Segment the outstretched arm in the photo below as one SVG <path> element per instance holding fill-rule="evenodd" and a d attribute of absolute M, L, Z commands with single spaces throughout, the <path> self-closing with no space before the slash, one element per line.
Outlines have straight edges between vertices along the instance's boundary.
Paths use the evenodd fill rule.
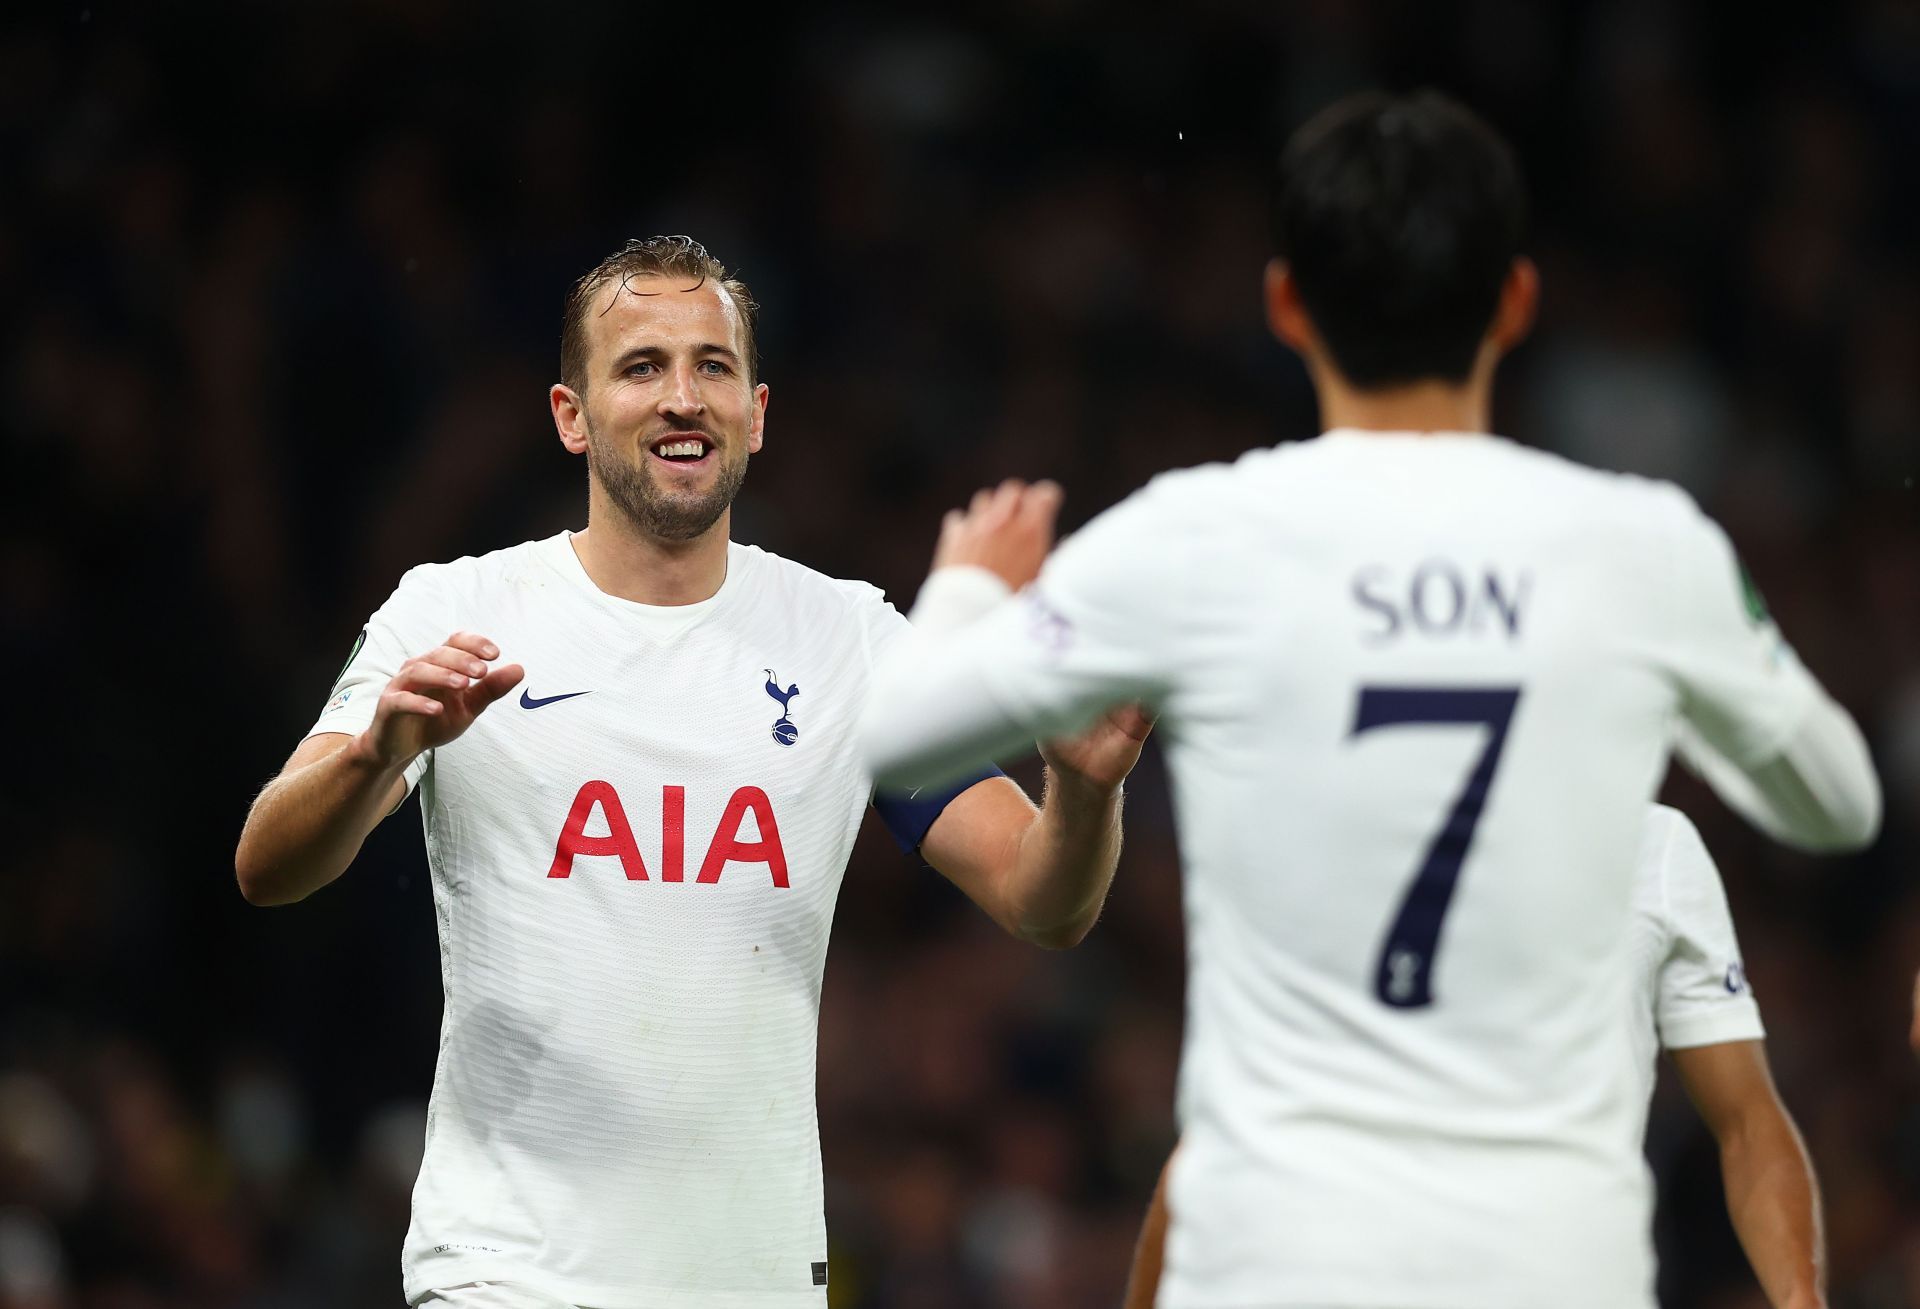
<path fill-rule="evenodd" d="M 957 640 L 977 619 L 1038 573 L 1051 543 L 1060 490 L 1048 482 L 1032 487 L 1011 481 L 976 495 L 968 511 L 947 514 L 929 580 L 913 613 L 914 635 L 895 649 L 880 670 L 862 730 L 877 782 L 901 789 L 943 782 L 961 769 L 1032 747 L 1033 725 L 1003 711 L 978 676 L 981 653 Z M 1137 761 L 1153 721 L 1136 705 L 1123 705 L 1075 726 L 1078 733 L 1040 744 L 1047 771 L 1043 804 L 1037 811 L 1017 785 L 997 777 L 972 786 L 948 804 L 920 844 L 924 857 L 1013 935 L 1051 949 L 1077 945 L 1094 923 L 1110 885 L 1120 849 L 1121 784 Z"/>
<path fill-rule="evenodd" d="M 1822 1215 L 1815 1173 L 1797 1129 L 1778 1097 L 1766 1061 L 1762 1041 L 1729 1042 L 1671 1051 L 1689 1096 L 1718 1141 L 1729 1214 L 1756 1275 L 1774 1309 L 1825 1309 L 1825 1256 Z"/>
<path fill-rule="evenodd" d="M 1153 636 L 1177 624 L 1154 606 L 1171 583 L 1150 575 L 1165 552 L 1126 506 L 1107 512 L 1048 558 L 1060 491 L 1051 484 L 1008 483 L 976 496 L 970 510 L 947 515 L 930 575 L 913 610 L 914 639 L 898 643 L 878 669 L 862 727 L 862 744 L 876 784 L 894 789 L 939 785 L 986 761 L 1007 759 L 1031 749 L 1031 742 L 1095 733 L 1126 705 L 1160 706 L 1174 669 Z"/>
<path fill-rule="evenodd" d="M 1014 936 L 1046 948 L 1066 948 L 1078 944 L 1090 930 L 1109 891 L 1121 846 L 1121 806 L 1123 780 L 1137 761 L 1152 722 L 1135 707 L 1115 711 L 1078 738 L 1041 745 L 1048 764 L 1043 803 L 1037 810 L 1017 785 L 1003 777 L 990 778 L 968 789 L 946 806 L 921 843 L 922 855 Z"/>
<path fill-rule="evenodd" d="M 1682 689 L 1680 755 L 1735 810 L 1775 839 L 1811 851 L 1847 851 L 1870 845 L 1880 828 L 1882 796 L 1871 756 L 1859 728 L 1792 652 L 1723 532 L 1685 501 L 1666 571 L 1673 587 L 1675 629 L 1671 665 Z"/>

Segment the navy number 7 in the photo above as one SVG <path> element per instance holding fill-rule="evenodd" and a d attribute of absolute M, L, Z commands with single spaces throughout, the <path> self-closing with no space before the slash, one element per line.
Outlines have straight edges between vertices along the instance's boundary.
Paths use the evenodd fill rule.
<path fill-rule="evenodd" d="M 1441 827 L 1430 844 L 1390 926 L 1375 966 L 1375 993 L 1382 1002 L 1397 1008 L 1417 1008 L 1432 1004 L 1431 978 L 1438 938 L 1493 777 L 1520 692 L 1518 688 L 1474 688 L 1364 687 L 1360 691 L 1352 737 L 1376 728 L 1421 725 L 1480 725 L 1490 729 L 1484 748 Z"/>

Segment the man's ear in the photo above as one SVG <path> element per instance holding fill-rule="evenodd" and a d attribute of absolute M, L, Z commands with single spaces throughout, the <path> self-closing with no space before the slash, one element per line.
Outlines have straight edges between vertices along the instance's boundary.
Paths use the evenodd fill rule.
<path fill-rule="evenodd" d="M 1531 332 L 1537 317 L 1540 288 L 1539 272 L 1533 261 L 1525 256 L 1518 256 L 1514 261 L 1502 285 L 1490 334 L 1492 341 L 1501 354 L 1507 353 L 1523 342 Z"/>
<path fill-rule="evenodd" d="M 764 437 L 765 416 L 770 398 L 770 390 L 767 384 L 761 383 L 755 386 L 753 396 L 753 412 L 748 432 L 748 449 L 750 454 L 759 453 L 763 445 Z"/>
<path fill-rule="evenodd" d="M 550 407 L 557 432 L 562 445 L 572 454 L 584 454 L 588 447 L 584 399 L 563 383 L 556 383 L 549 390 Z"/>
<path fill-rule="evenodd" d="M 1317 334 L 1301 300 L 1298 288 L 1285 261 L 1275 257 L 1266 267 L 1264 278 L 1264 296 L 1268 326 L 1273 335 L 1285 345 L 1304 357 L 1311 358 L 1318 350 Z"/>

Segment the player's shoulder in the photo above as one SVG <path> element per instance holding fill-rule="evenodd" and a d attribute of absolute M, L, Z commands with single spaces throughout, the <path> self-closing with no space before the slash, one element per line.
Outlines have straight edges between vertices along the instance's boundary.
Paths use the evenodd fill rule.
<path fill-rule="evenodd" d="M 402 586 L 412 585 L 450 592 L 506 585 L 546 582 L 554 570 L 553 554 L 558 550 L 569 549 L 568 533 L 563 532 L 551 537 L 526 541 L 477 554 L 470 554 L 443 561 L 419 564 L 408 570 L 401 579 Z"/>
<path fill-rule="evenodd" d="M 1251 449 L 1230 462 L 1214 462 L 1161 472 L 1101 518 L 1201 527 L 1231 525 L 1271 516 L 1235 512 L 1286 504 L 1345 514 L 1353 482 L 1410 481 L 1425 487 L 1466 484 L 1509 489 L 1524 503 L 1551 507 L 1558 517 L 1572 512 L 1585 522 L 1614 520 L 1638 532 L 1661 523 L 1705 519 L 1689 496 L 1676 485 L 1634 474 L 1599 469 L 1500 437 L 1444 441 L 1387 434 L 1322 436 Z"/>
<path fill-rule="evenodd" d="M 1640 881 L 1658 886 L 1663 900 L 1670 898 L 1676 888 L 1685 893 L 1699 885 L 1703 879 L 1717 881 L 1718 871 L 1697 828 L 1683 812 L 1665 805 L 1650 804 L 1642 834 L 1639 871 Z"/>
<path fill-rule="evenodd" d="M 1502 435 L 1436 438 L 1417 434 L 1342 432 L 1250 452 L 1233 466 L 1251 484 L 1276 483 L 1291 487 L 1311 487 L 1323 480 L 1344 479 L 1362 470 L 1375 474 L 1383 464 L 1394 464 L 1404 476 L 1437 486 L 1453 481 L 1524 487 L 1532 502 L 1552 505 L 1557 513 L 1571 504 L 1604 515 L 1639 521 L 1702 516 L 1690 496 L 1673 483 L 1630 472 L 1602 469 Z"/>
<path fill-rule="evenodd" d="M 386 606 L 393 611 L 424 611 L 430 609 L 439 614 L 460 614 L 475 622 L 487 611 L 488 603 L 506 593 L 531 588 L 565 587 L 564 562 L 555 552 L 570 551 L 567 532 L 553 537 L 523 542 L 490 551 L 415 565 L 403 573 Z"/>
<path fill-rule="evenodd" d="M 757 586 L 764 592 L 781 596 L 808 610 L 813 622 L 841 618 L 848 621 L 869 622 L 878 614 L 895 612 L 882 589 L 866 581 L 836 577 L 753 544 L 734 543 L 732 556 L 743 566 L 751 569 Z"/>
<path fill-rule="evenodd" d="M 1655 803 L 1649 805 L 1643 825 L 1640 849 L 1640 861 L 1643 874 L 1656 873 L 1662 870 L 1677 848 L 1700 841 L 1697 831 L 1685 814 L 1667 805 Z"/>
<path fill-rule="evenodd" d="M 1544 505 L 1573 505 L 1585 515 L 1613 521 L 1632 532 L 1663 534 L 1708 522 L 1690 494 L 1673 482 L 1636 473 L 1591 466 L 1554 452 L 1503 439 L 1490 443 L 1495 460 L 1503 464 L 1509 476 L 1538 490 Z"/>

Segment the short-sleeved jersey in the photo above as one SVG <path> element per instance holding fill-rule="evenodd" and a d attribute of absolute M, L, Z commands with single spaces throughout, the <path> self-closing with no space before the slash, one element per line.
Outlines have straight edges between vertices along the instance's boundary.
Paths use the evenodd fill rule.
<path fill-rule="evenodd" d="M 1633 872 L 1646 811 L 1681 721 L 1737 769 L 1773 759 L 1822 697 L 1749 591 L 1725 536 L 1673 486 L 1590 470 L 1494 436 L 1339 433 L 1161 477 L 1063 543 L 1027 592 L 915 656 L 914 693 L 893 697 L 887 672 L 867 739 L 884 777 L 931 772 L 1010 744 L 1017 734 L 1067 732 L 1119 698 L 1157 707 L 1180 831 L 1190 969 L 1163 1309 L 1386 1304 L 1405 1309 L 1616 1309 L 1652 1305 L 1651 1190 L 1635 1131 L 1643 1111 L 1627 955 Z"/>
<path fill-rule="evenodd" d="M 1759 1009 L 1746 975 L 1727 898 L 1717 868 L 1693 824 L 1682 813 L 1662 804 L 1651 807 L 1642 835 L 1634 887 L 1631 950 L 1637 984 L 1633 1011 L 1635 1064 L 1642 1074 L 1642 1105 L 1652 1097 L 1658 1052 L 1765 1038 Z"/>
<path fill-rule="evenodd" d="M 410 572 L 373 618 L 314 732 L 361 732 L 397 666 L 461 629 L 486 634 L 527 677 L 456 741 L 418 760 L 407 779 L 419 789 L 439 932 L 445 1007 L 423 1164 L 403 1259 L 407 1297 L 474 1281 L 516 1282 L 594 1309 L 797 1309 L 824 1306 L 826 1246 L 814 1090 L 818 1005 L 832 909 L 872 787 L 851 739 L 878 652 L 909 629 L 874 587 L 831 579 L 750 546 L 732 545 L 724 585 L 706 602 L 669 608 L 633 604 L 598 590 L 565 535 Z"/>

